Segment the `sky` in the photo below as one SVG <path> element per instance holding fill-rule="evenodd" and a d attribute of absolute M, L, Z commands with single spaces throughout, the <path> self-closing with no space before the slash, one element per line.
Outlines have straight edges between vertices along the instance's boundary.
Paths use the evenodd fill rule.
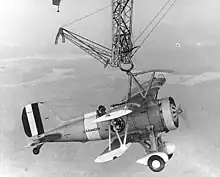
<path fill-rule="evenodd" d="M 58 50 L 63 51 L 54 45 L 54 39 L 58 29 L 62 25 L 63 25 L 98 9 L 110 4 L 110 1 L 96 0 L 92 1 L 83 0 L 79 1 L 69 0 L 65 0 L 61 2 L 61 13 L 56 13 L 56 6 L 52 6 L 50 0 L 46 1 L 42 0 L 22 0 L 18 1 L 12 0 L 1 0 L 0 19 L 1 28 L 0 31 L 0 35 L 1 39 L 0 44 L 5 50 L 0 52 L 6 56 L 16 52 L 21 55 L 38 53 L 52 53 Z M 219 10 L 220 4 L 219 0 L 184 0 L 186 1 L 177 0 L 176 4 L 169 14 L 167 15 L 146 44 L 151 44 L 151 41 L 158 43 L 168 43 L 169 46 L 174 46 L 176 42 L 179 42 L 186 45 L 197 45 L 198 42 L 201 45 L 214 45 L 219 43 L 217 39 L 219 36 L 219 26 L 217 22 L 220 16 Z M 111 40 L 111 16 L 110 9 L 106 10 L 81 22 L 68 26 L 68 28 L 100 43 L 109 45 Z M 164 4 L 165 0 L 155 2 L 139 0 L 134 3 L 134 36 L 137 36 L 140 32 Z M 63 50 L 67 50 L 65 46 Z"/>
<path fill-rule="evenodd" d="M 137 159 L 144 156 L 144 150 L 138 145 L 133 145 L 123 157 L 107 164 L 95 164 L 94 159 L 107 147 L 107 142 L 94 142 L 86 144 L 73 143 L 49 144 L 42 148 L 41 154 L 37 157 L 32 154 L 31 150 L 23 147 L 29 142 L 23 131 L 20 117 L 22 109 L 28 103 L 41 100 L 50 100 L 49 104 L 62 104 L 56 100 L 66 100 L 65 104 L 70 106 L 66 109 L 57 110 L 53 113 L 66 119 L 96 109 L 99 104 L 109 105 L 117 102 L 124 97 L 127 87 L 127 81 L 125 75 L 116 69 L 104 68 L 101 64 L 69 43 L 54 45 L 54 40 L 59 27 L 111 3 L 110 0 L 82 0 L 78 1 L 72 0 L 62 0 L 59 14 L 56 7 L 52 5 L 50 0 L 0 0 L 0 65 L 0 97 L 2 101 L 0 105 L 0 177 L 53 176 L 91 176 L 95 177 L 100 176 L 108 177 L 115 176 L 138 177 L 154 175 L 148 168 L 134 163 Z M 155 68 L 175 69 L 175 73 L 171 75 L 166 75 L 167 83 L 160 91 L 160 97 L 173 96 L 178 104 L 180 103 L 187 113 L 190 124 L 190 128 L 186 126 L 182 120 L 179 129 L 166 135 L 165 139 L 176 144 L 177 148 L 173 158 L 166 166 L 165 170 L 161 173 L 156 175 L 166 177 L 171 175 L 193 177 L 201 176 L 216 177 L 220 175 L 219 156 L 220 139 L 216 136 L 220 133 L 219 126 L 219 97 L 220 93 L 219 36 L 220 4 L 219 0 L 177 0 L 176 4 L 138 52 L 135 58 L 135 70 Z M 81 22 L 68 26 L 69 29 L 109 47 L 111 43 L 111 18 L 110 9 L 109 9 Z M 156 1 L 148 0 L 136 0 L 134 4 L 134 37 L 138 35 L 140 32 L 164 4 L 165 0 Z M 56 122 L 51 122 L 51 127 L 55 126 Z"/>

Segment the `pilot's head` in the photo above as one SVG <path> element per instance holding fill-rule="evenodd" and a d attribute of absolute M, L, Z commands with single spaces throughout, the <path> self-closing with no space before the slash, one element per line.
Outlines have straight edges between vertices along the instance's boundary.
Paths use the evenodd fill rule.
<path fill-rule="evenodd" d="M 98 108 L 99 112 L 105 112 L 106 110 L 106 108 L 102 105 L 101 104 Z"/>

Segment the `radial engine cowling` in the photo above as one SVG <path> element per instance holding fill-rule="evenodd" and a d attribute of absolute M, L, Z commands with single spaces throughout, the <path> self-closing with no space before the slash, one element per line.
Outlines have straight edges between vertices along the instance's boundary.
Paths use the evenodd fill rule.
<path fill-rule="evenodd" d="M 173 130 L 179 127 L 179 120 L 176 105 L 174 99 L 171 97 L 167 97 L 169 98 L 164 98 L 159 100 L 159 109 L 162 121 L 166 131 L 169 132 L 167 131 Z"/>

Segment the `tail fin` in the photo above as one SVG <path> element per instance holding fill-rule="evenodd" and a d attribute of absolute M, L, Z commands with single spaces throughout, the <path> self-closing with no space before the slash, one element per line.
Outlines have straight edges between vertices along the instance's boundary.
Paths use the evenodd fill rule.
<path fill-rule="evenodd" d="M 40 112 L 38 103 L 31 103 L 33 104 L 29 104 L 23 108 L 22 115 L 22 120 L 23 126 L 25 133 L 28 137 L 32 137 L 38 135 L 40 135 L 44 133 L 44 129 L 42 121 L 42 118 Z"/>

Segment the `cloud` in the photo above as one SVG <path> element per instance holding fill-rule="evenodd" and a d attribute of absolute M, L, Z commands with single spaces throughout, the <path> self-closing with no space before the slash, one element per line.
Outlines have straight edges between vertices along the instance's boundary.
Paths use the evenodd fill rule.
<path fill-rule="evenodd" d="M 170 84 L 177 84 L 189 86 L 194 86 L 192 85 L 199 84 L 205 82 L 216 80 L 220 79 L 220 72 L 206 72 L 201 74 L 195 75 L 186 75 L 188 74 L 182 75 L 167 75 L 167 83 Z"/>
<path fill-rule="evenodd" d="M 193 85 L 198 84 L 204 82 L 215 80 L 216 80 L 220 79 L 220 72 L 206 72 L 208 73 L 204 73 L 193 77 L 191 78 L 190 78 L 187 80 L 183 82 L 182 83 L 182 84 L 187 85 Z"/>
<path fill-rule="evenodd" d="M 193 38 L 189 39 L 188 39 L 183 42 L 185 46 L 194 47 L 198 48 L 201 47 L 212 47 L 219 46 L 220 44 L 220 42 L 215 39 L 211 39 L 213 38 L 209 39 L 205 38 L 206 39 L 196 39 L 198 38 L 192 39 Z"/>
<path fill-rule="evenodd" d="M 58 61 L 67 60 L 71 60 L 86 59 L 91 56 L 85 54 L 61 54 L 59 55 L 55 54 L 57 55 L 49 54 L 41 54 L 35 53 L 37 54 L 28 55 L 21 57 L 5 57 L 0 59 L 1 64 L 2 63 L 7 63 L 16 62 L 25 61 L 23 62 L 30 60 L 44 60 L 49 59 Z"/>
<path fill-rule="evenodd" d="M 72 73 L 75 71 L 72 69 L 51 69 L 54 71 L 51 73 L 47 73 L 41 78 L 34 80 L 33 80 L 29 82 L 22 83 L 22 85 L 33 85 L 37 84 L 46 83 L 58 81 L 70 78 L 75 78 L 75 77 Z"/>
<path fill-rule="evenodd" d="M 202 176 L 206 176 L 215 177 L 219 176 L 220 172 L 219 168 L 217 163 L 216 165 L 214 160 L 213 162 L 213 151 L 210 151 L 210 149 L 204 148 L 208 142 L 200 136 L 194 134 L 190 134 L 190 136 L 185 134 L 185 136 L 181 136 L 181 141 L 176 140 L 176 145 L 177 143 L 178 147 L 175 153 L 176 155 L 176 159 L 172 159 L 177 162 L 175 163 L 180 169 L 182 171 L 185 176 L 196 176 L 202 174 Z M 183 161 L 187 161 L 187 163 L 182 164 Z M 213 144 L 209 144 L 211 149 L 212 145 Z"/>
<path fill-rule="evenodd" d="M 206 82 L 220 79 L 220 72 L 203 72 L 205 73 L 197 74 L 174 74 L 176 73 L 170 74 L 162 73 L 165 77 L 167 81 L 166 83 L 168 84 L 177 85 L 175 84 L 180 85 L 191 86 L 202 83 Z M 119 79 L 123 79 L 123 80 L 127 79 L 125 74 L 118 72 L 114 71 L 116 72 L 109 72 L 108 78 L 112 80 Z M 148 79 L 150 79 L 150 77 L 146 77 L 146 75 L 142 76 L 144 77 L 139 77 L 140 81 L 142 82 Z M 157 73 L 157 75 L 159 74 L 161 73 Z"/>
<path fill-rule="evenodd" d="M 75 78 L 74 73 L 73 75 L 74 71 L 73 69 L 52 69 L 52 71 L 51 73 L 47 73 L 45 74 L 41 77 L 37 79 L 26 82 L 18 83 L 6 84 L 8 83 L 2 83 L 0 84 L 0 88 L 4 88 L 2 89 L 9 88 L 25 86 L 29 86 L 32 85 L 32 86 L 37 84 L 48 83 L 64 80 L 70 78 Z"/>

